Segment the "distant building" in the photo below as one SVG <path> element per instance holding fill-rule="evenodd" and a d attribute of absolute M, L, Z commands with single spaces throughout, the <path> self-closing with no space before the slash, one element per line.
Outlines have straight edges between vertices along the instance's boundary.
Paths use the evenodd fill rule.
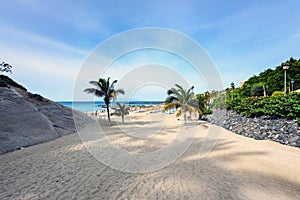
<path fill-rule="evenodd" d="M 240 82 L 240 87 L 242 87 L 244 85 L 245 81 L 241 81 L 243 82 Z"/>

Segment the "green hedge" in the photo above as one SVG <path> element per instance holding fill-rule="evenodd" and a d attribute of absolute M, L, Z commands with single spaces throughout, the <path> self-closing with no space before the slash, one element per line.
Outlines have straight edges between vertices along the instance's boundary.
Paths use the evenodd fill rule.
<path fill-rule="evenodd" d="M 267 97 L 256 97 L 236 98 L 230 101 L 227 101 L 227 109 L 231 109 L 248 117 L 256 117 L 266 115 L 275 118 L 282 118 L 297 119 L 299 122 L 300 116 L 300 93 L 290 93 L 292 94 Z"/>

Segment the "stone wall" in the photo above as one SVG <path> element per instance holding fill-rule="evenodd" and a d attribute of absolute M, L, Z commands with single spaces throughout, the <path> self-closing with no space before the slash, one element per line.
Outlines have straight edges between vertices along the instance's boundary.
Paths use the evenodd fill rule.
<path fill-rule="evenodd" d="M 291 146 L 300 147 L 300 128 L 296 120 L 278 119 L 271 119 L 265 116 L 256 118 L 248 118 L 243 116 L 239 114 L 234 111 L 218 110 L 214 110 L 213 115 L 204 116 L 204 118 L 211 123 L 220 126 L 237 134 L 252 138 L 258 140 L 271 140 L 282 144 Z"/>

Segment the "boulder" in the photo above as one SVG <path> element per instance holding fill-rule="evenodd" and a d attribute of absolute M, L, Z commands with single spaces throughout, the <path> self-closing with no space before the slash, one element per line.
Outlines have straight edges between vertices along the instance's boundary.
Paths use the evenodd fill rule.
<path fill-rule="evenodd" d="M 10 86 L 8 87 L 0 87 L 0 114 L 1 118 L 0 123 L 0 154 L 47 141 L 52 140 L 61 136 L 76 132 L 76 129 L 81 129 L 88 124 L 93 122 L 93 119 L 81 112 L 70 109 L 36 94 L 32 94 L 19 87 Z M 76 118 L 78 123 L 75 127 L 74 118 Z"/>

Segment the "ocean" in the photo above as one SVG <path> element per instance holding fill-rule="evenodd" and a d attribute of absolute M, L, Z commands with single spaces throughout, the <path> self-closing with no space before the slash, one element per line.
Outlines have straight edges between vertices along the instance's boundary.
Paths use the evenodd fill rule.
<path fill-rule="evenodd" d="M 104 102 L 99 101 L 97 102 L 90 102 L 84 101 L 80 102 L 64 101 L 59 101 L 61 102 L 56 102 L 67 107 L 84 112 L 93 112 L 99 110 L 106 110 L 106 108 L 100 107 L 105 105 Z M 160 104 L 165 102 L 161 101 L 127 101 L 125 102 L 121 102 L 119 103 L 124 103 L 128 105 L 135 106 L 133 105 L 140 106 L 148 106 Z M 111 106 L 116 105 L 116 102 L 111 102 Z"/>

